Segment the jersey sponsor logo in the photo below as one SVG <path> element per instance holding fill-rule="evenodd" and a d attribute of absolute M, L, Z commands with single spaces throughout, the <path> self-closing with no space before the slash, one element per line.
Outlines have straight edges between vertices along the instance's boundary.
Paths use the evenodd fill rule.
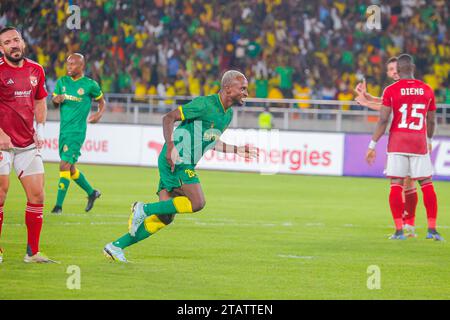
<path fill-rule="evenodd" d="M 13 79 L 10 78 L 7 82 L 6 84 L 9 85 L 11 85 L 15 83 L 13 80 Z"/>
<path fill-rule="evenodd" d="M 37 86 L 38 85 L 38 81 L 37 77 L 33 76 L 30 76 L 30 82 L 33 87 Z"/>
<path fill-rule="evenodd" d="M 29 91 L 15 91 L 14 94 L 16 98 L 27 98 L 31 96 L 31 94 L 32 90 L 27 90 Z"/>
<path fill-rule="evenodd" d="M 85 92 L 83 88 L 79 88 L 77 92 L 77 94 L 81 96 L 84 95 Z"/>
<path fill-rule="evenodd" d="M 71 95 L 65 94 L 64 95 L 66 100 L 68 100 L 77 102 L 81 102 L 82 100 L 82 98 L 76 97 Z"/>

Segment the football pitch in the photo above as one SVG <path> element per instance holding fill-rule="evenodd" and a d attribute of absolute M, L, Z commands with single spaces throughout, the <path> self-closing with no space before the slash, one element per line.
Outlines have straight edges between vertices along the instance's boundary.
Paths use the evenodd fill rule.
<path fill-rule="evenodd" d="M 15 176 L 11 175 L 11 186 L 5 206 L 5 222 L 0 242 L 5 251 L 5 261 L 0 266 L 0 299 L 290 299 L 450 299 L 450 258 L 448 242 L 425 241 L 426 219 L 420 188 L 417 215 L 418 238 L 392 242 L 386 238 L 394 231 L 388 204 L 388 180 L 359 178 L 280 175 L 266 175 L 232 172 L 198 171 L 207 202 L 205 209 L 197 214 L 177 216 L 174 223 L 153 236 L 127 249 L 127 257 L 132 263 L 122 264 L 106 260 L 102 253 L 103 246 L 126 232 L 131 203 L 137 200 L 150 202 L 158 200 L 155 194 L 159 174 L 155 168 L 120 167 L 80 165 L 92 185 L 103 192 L 91 213 L 85 213 L 86 197 L 75 183 L 71 183 L 61 216 L 49 214 L 55 202 L 58 179 L 58 165 L 46 164 L 46 201 L 41 246 L 43 252 L 62 264 L 42 265 L 27 265 L 22 260 L 25 253 L 26 229 L 24 222 L 25 196 Z M 435 182 L 439 205 L 438 228 L 444 238 L 450 239 L 450 182 Z M 68 289 L 67 283 L 72 274 L 70 265 L 80 270 L 80 289 Z M 373 277 L 379 275 L 380 289 L 370 287 Z"/>

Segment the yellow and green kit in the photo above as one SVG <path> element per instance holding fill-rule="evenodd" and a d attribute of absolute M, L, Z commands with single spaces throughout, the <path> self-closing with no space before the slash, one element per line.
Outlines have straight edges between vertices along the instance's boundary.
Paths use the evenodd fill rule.
<path fill-rule="evenodd" d="M 171 172 L 171 168 L 166 159 L 166 154 L 167 146 L 165 143 L 159 156 L 158 163 L 160 178 L 158 193 L 164 189 L 170 192 L 175 188 L 179 188 L 183 184 L 188 184 L 199 183 L 199 178 L 194 168 L 200 160 L 204 153 L 213 148 L 226 128 L 228 127 L 232 120 L 233 116 L 233 112 L 232 108 L 225 110 L 218 94 L 208 96 L 198 97 L 187 104 L 179 107 L 181 115 L 182 122 L 175 130 L 173 136 L 175 146 L 180 156 L 179 160 L 176 164 L 173 172 Z"/>
<path fill-rule="evenodd" d="M 52 95 L 64 95 L 65 99 L 60 106 L 60 123 L 59 146 L 59 151 L 60 159 L 71 164 L 76 163 L 81 153 L 80 151 L 86 137 L 87 123 L 87 118 L 91 110 L 92 104 L 92 99 L 97 100 L 101 99 L 103 94 L 97 82 L 89 78 L 84 76 L 75 80 L 69 76 L 64 76 L 57 80 L 55 91 Z"/>

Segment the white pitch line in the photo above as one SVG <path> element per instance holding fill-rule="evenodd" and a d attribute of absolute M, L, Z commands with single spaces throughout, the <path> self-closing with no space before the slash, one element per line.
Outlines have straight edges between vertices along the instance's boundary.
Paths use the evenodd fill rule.
<path fill-rule="evenodd" d="M 284 258 L 297 259 L 304 259 L 309 260 L 315 258 L 312 256 L 305 256 L 289 255 L 283 255 L 279 254 L 278 257 Z"/>

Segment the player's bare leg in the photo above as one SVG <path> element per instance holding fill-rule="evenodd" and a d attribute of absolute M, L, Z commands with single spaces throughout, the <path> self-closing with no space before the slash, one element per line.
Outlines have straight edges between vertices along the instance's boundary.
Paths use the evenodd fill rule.
<path fill-rule="evenodd" d="M 405 240 L 406 238 L 403 232 L 403 221 L 402 217 L 404 209 L 403 200 L 403 192 L 404 178 L 395 178 L 391 180 L 391 188 L 389 198 L 389 202 L 396 229 L 395 233 L 389 239 L 396 240 Z"/>
<path fill-rule="evenodd" d="M 409 237 L 417 237 L 415 230 L 415 214 L 418 201 L 417 190 L 415 185 L 415 181 L 410 178 L 411 177 L 406 177 L 404 181 L 404 206 L 403 223 L 404 227 L 405 235 Z"/>
<path fill-rule="evenodd" d="M 2 224 L 3 226 L 4 217 L 3 208 L 6 198 L 7 193 L 9 188 L 9 176 L 7 175 L 0 175 L 0 238 L 1 240 Z M 3 261 L 3 249 L 0 245 L 0 263 L 4 262 Z"/>
<path fill-rule="evenodd" d="M 427 214 L 428 226 L 428 230 L 426 238 L 428 239 L 432 239 L 440 241 L 443 240 L 442 236 L 437 232 L 436 227 L 437 212 L 438 208 L 437 203 L 437 197 L 434 188 L 433 183 L 431 178 L 426 179 L 418 181 L 420 183 L 423 195 L 423 199 Z"/>

